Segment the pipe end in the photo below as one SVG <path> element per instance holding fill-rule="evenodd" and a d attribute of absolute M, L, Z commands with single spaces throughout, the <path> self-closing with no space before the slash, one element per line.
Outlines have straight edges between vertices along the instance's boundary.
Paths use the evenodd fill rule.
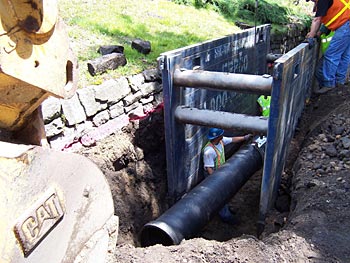
<path fill-rule="evenodd" d="M 142 228 L 140 238 L 140 242 L 142 247 L 146 247 L 151 246 L 158 244 L 160 244 L 166 246 L 176 245 L 180 243 L 183 238 L 178 236 L 166 223 L 157 221 L 153 221 L 153 222 L 148 223 Z"/>

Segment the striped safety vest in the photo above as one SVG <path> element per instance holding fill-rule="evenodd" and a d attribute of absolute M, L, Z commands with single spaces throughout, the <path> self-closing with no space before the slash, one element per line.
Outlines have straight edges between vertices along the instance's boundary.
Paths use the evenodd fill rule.
<path fill-rule="evenodd" d="M 270 108 L 271 96 L 266 96 L 266 99 L 264 95 L 263 95 L 259 97 L 257 101 L 261 107 L 262 109 L 262 116 L 268 117 L 270 113 Z"/>
<path fill-rule="evenodd" d="M 328 10 L 326 16 L 322 17 L 321 21 L 327 28 L 333 31 L 340 27 L 341 26 L 350 19 L 350 0 L 333 0 L 333 4 L 332 5 Z"/>
<path fill-rule="evenodd" d="M 223 141 L 220 141 L 220 142 L 222 146 L 222 152 L 219 151 L 212 142 L 209 141 L 205 146 L 204 148 L 206 148 L 208 146 L 212 147 L 215 151 L 217 155 L 217 158 L 215 160 L 215 170 L 217 170 L 221 165 L 225 163 L 225 156 L 224 149 L 224 145 Z"/>

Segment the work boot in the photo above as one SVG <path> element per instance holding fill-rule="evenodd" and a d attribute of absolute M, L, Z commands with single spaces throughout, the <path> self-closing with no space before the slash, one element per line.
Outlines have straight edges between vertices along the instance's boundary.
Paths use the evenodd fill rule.
<path fill-rule="evenodd" d="M 328 92 L 329 91 L 333 90 L 335 88 L 331 87 L 320 87 L 319 89 L 314 91 L 315 94 L 324 94 Z"/>
<path fill-rule="evenodd" d="M 345 84 L 339 83 L 337 83 L 336 86 L 338 88 L 345 88 L 345 85 L 347 84 L 343 83 Z"/>
<path fill-rule="evenodd" d="M 219 212 L 220 217 L 223 222 L 233 225 L 237 225 L 239 222 L 238 218 L 234 215 L 232 213 L 230 210 L 228 205 L 226 204 Z"/>
<path fill-rule="evenodd" d="M 238 218 L 231 213 L 230 216 L 226 216 L 225 218 L 221 217 L 221 220 L 225 223 L 232 225 L 238 225 L 240 222 Z"/>

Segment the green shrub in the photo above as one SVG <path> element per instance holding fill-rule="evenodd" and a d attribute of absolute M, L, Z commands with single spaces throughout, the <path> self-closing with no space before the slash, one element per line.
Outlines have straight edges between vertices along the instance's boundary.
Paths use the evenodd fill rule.
<path fill-rule="evenodd" d="M 233 14 L 236 12 L 237 6 L 236 8 L 232 1 L 226 0 L 216 0 L 211 4 L 214 6 L 214 10 L 216 11 L 227 18 L 232 18 Z"/>
<path fill-rule="evenodd" d="M 194 0 L 173 0 L 173 2 L 177 4 L 188 5 L 192 5 L 196 4 L 194 2 Z"/>
<path fill-rule="evenodd" d="M 189 5 L 194 2 L 194 6 L 197 8 L 203 8 L 212 9 L 222 15 L 227 19 L 233 21 L 240 20 L 252 25 L 256 22 L 258 24 L 262 24 L 283 25 L 288 23 L 297 21 L 308 25 L 309 16 L 299 11 L 295 5 L 286 1 L 283 2 L 275 0 L 261 0 L 257 1 L 253 0 L 185 0 L 172 0 L 177 3 Z M 258 2 L 258 7 L 256 11 L 256 5 Z"/>
<path fill-rule="evenodd" d="M 249 21 L 254 21 L 255 17 L 260 24 L 264 24 L 268 23 L 273 24 L 285 24 L 289 22 L 288 16 L 289 12 L 288 8 L 280 6 L 277 2 L 269 2 L 262 0 L 258 1 L 258 7 L 255 13 L 255 9 L 256 1 L 252 0 L 246 0 L 240 1 L 236 0 L 236 5 L 237 11 L 235 15 Z"/>

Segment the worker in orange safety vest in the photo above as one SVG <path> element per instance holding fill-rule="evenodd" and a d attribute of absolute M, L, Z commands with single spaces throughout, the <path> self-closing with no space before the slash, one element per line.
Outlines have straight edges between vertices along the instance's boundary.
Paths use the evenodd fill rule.
<path fill-rule="evenodd" d="M 343 87 L 346 82 L 347 71 L 348 71 L 350 60 L 350 0 L 312 0 L 315 4 L 315 13 L 310 30 L 306 37 L 309 38 L 314 38 L 320 33 L 318 33 L 322 24 L 334 33 L 328 47 L 323 56 L 316 72 L 316 78 L 319 84 L 319 89 L 315 90 L 315 93 L 321 94 L 329 91 L 337 87 Z"/>

